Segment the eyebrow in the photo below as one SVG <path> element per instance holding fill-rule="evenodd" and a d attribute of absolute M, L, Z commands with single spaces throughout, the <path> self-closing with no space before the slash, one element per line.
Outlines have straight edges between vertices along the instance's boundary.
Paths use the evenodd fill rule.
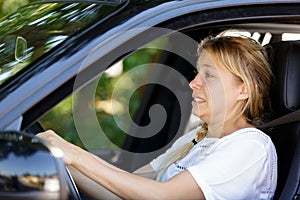
<path fill-rule="evenodd" d="M 208 64 L 203 64 L 202 67 L 205 67 L 213 70 L 217 70 L 218 69 L 214 66 L 212 66 Z"/>
<path fill-rule="evenodd" d="M 207 64 L 203 64 L 204 67 L 212 68 L 216 68 L 212 66 Z"/>

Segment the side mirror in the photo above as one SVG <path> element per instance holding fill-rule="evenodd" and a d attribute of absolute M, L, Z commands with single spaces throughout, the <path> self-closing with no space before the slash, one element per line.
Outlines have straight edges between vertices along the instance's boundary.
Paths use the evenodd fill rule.
<path fill-rule="evenodd" d="M 48 143 L 39 139 L 32 135 L 20 132 L 0 132 L 0 199 L 32 199 L 30 200 L 39 199 L 47 199 L 51 200 L 58 199 L 80 199 L 77 189 L 62 159 L 62 152 Z"/>

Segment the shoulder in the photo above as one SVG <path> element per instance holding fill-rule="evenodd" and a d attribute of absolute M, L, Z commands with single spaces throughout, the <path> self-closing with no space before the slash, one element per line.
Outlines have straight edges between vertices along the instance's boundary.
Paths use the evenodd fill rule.
<path fill-rule="evenodd" d="M 262 193 L 276 183 L 277 166 L 276 153 L 274 146 L 268 135 L 256 128 L 246 128 L 237 131 L 229 135 L 219 139 L 214 149 L 202 160 L 201 160 L 194 165 L 188 168 L 188 170 L 192 175 L 207 198 L 216 198 L 224 195 L 224 199 L 229 199 L 233 197 L 242 199 L 241 194 L 248 194 L 250 198 L 256 193 L 262 191 Z M 236 186 L 243 185 L 244 193 L 241 193 L 240 190 L 236 190 Z"/>
<path fill-rule="evenodd" d="M 224 137 L 224 140 L 230 141 L 234 141 L 239 140 L 240 142 L 245 141 L 245 142 L 249 141 L 255 141 L 259 143 L 265 144 L 272 143 L 272 142 L 269 136 L 262 131 L 256 128 L 243 128 L 229 135 Z"/>
<path fill-rule="evenodd" d="M 219 146 L 224 148 L 229 150 L 227 151 L 233 151 L 233 152 L 237 150 L 246 152 L 251 153 L 254 155 L 255 153 L 267 156 L 269 154 L 276 154 L 275 146 L 274 145 L 270 137 L 262 131 L 256 128 L 245 128 L 237 131 L 221 139 L 223 140 Z"/>

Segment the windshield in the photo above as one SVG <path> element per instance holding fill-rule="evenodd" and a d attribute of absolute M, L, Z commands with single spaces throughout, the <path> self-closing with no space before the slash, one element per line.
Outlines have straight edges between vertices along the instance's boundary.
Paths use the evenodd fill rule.
<path fill-rule="evenodd" d="M 20 9 L 13 14 L 3 18 L 0 21 L 0 86 L 11 77 L 47 52 L 56 47 L 72 35 L 82 31 L 87 27 L 103 19 L 116 11 L 120 8 L 120 4 L 125 1 L 106 1 L 107 3 L 104 1 L 98 1 L 98 3 L 77 3 L 62 3 L 63 1 L 56 3 L 53 1 L 47 1 L 47 2 L 29 5 Z"/>

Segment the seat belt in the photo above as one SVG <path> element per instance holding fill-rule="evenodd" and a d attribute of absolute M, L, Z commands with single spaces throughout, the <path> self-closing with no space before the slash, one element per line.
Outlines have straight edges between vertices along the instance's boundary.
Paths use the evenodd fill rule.
<path fill-rule="evenodd" d="M 289 123 L 293 122 L 300 121 L 300 109 L 295 111 L 291 113 L 290 113 L 278 118 L 266 123 L 262 125 L 258 126 L 258 128 L 267 128 L 272 126 L 276 126 Z"/>
<path fill-rule="evenodd" d="M 281 117 L 275 119 L 262 125 L 258 126 L 258 128 L 262 128 L 262 129 L 274 126 L 283 125 L 281 124 L 286 124 L 298 121 L 300 121 L 300 109 L 285 115 Z M 296 190 L 295 196 L 292 198 L 295 200 L 300 200 L 300 183 L 298 183 L 298 188 Z"/>

